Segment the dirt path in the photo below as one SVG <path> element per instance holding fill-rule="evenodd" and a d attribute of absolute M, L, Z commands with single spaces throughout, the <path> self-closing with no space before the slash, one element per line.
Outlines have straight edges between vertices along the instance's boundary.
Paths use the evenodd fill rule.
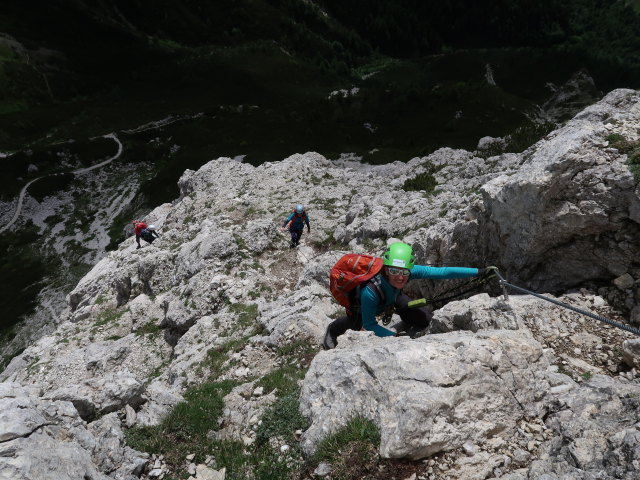
<path fill-rule="evenodd" d="M 20 216 L 25 195 L 29 186 L 33 183 L 43 178 L 51 176 L 62 175 L 62 173 L 55 173 L 53 174 L 44 175 L 28 182 L 21 190 L 19 195 L 15 214 L 7 224 L 0 228 L 0 233 L 4 232 L 14 224 Z M 104 161 L 90 167 L 75 170 L 70 173 L 76 175 L 81 175 L 110 163 L 114 160 L 120 157 L 123 150 L 122 144 L 114 133 L 109 133 L 111 134 L 104 135 L 103 138 L 112 138 L 118 145 L 118 150 L 116 154 Z"/>

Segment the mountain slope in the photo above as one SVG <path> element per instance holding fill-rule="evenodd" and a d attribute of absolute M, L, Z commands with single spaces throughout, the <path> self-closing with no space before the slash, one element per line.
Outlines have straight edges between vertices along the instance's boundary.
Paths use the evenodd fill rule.
<path fill-rule="evenodd" d="M 443 149 L 411 161 L 372 166 L 345 158 L 333 162 L 314 152 L 256 166 L 221 157 L 180 177 L 180 199 L 157 207 L 144 219 L 160 227 L 161 238 L 139 250 L 131 237 L 99 262 L 73 289 L 59 327 L 14 358 L 0 376 L 0 402 L 7 415 L 0 419 L 5 455 L 0 456 L 0 470 L 26 480 L 30 469 L 54 471 L 60 480 L 84 474 L 103 479 L 182 474 L 187 469 L 227 470 L 229 478 L 267 478 L 274 473 L 303 477 L 321 462 L 314 456 L 328 435 L 348 426 L 354 414 L 367 426 L 365 453 L 345 465 L 338 454 L 327 454 L 332 468 L 363 479 L 372 471 L 383 478 L 400 465 L 419 476 L 431 466 L 437 480 L 454 475 L 462 479 L 505 475 L 512 480 L 534 475 L 637 477 L 637 465 L 627 459 L 637 448 L 638 342 L 630 333 L 587 321 L 572 312 L 529 295 L 512 295 L 506 302 L 498 285 L 437 310 L 428 335 L 420 338 L 374 338 L 370 332 L 347 332 L 332 351 L 317 353 L 326 325 L 342 311 L 327 291 L 327 270 L 345 250 L 380 254 L 388 242 L 399 239 L 412 243 L 419 264 L 497 265 L 512 282 L 546 293 L 553 288 L 561 301 L 617 319 L 638 309 L 640 197 L 637 157 L 640 95 L 632 90 L 615 90 L 521 154 L 504 154 L 484 159 L 464 150 Z M 286 235 L 277 228 L 298 201 L 307 205 L 312 229 L 298 250 L 289 249 Z M 434 281 L 412 282 L 407 293 L 432 298 L 452 285 Z"/>

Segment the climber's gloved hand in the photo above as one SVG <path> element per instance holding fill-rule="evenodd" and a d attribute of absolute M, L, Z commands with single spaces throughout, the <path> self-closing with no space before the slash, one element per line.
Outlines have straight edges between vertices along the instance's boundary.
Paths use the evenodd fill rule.
<path fill-rule="evenodd" d="M 478 271 L 478 277 L 487 278 L 495 277 L 498 271 L 498 268 L 494 266 L 489 266 L 487 267 L 479 268 Z"/>

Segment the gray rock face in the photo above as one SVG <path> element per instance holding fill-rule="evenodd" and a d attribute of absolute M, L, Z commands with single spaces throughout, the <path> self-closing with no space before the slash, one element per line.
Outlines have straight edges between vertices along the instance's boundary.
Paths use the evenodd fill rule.
<path fill-rule="evenodd" d="M 640 385 L 628 385 L 622 386 L 609 377 L 598 375 L 592 378 L 583 386 L 558 396 L 552 406 L 553 411 L 546 420 L 546 424 L 554 430 L 554 436 L 541 447 L 545 459 L 534 462 L 529 469 L 527 478 L 535 477 L 543 472 L 551 477 L 576 479 L 591 478 L 617 478 L 630 480 L 640 475 L 640 433 L 638 429 L 640 398 Z"/>
<path fill-rule="evenodd" d="M 586 71 L 580 70 L 573 75 L 564 85 L 554 89 L 553 95 L 542 105 L 540 115 L 543 120 L 553 122 L 566 121 L 576 113 L 576 107 L 583 108 L 593 103 L 598 99 L 602 97 L 602 93 L 596 88 L 593 78 L 590 77 Z"/>
<path fill-rule="evenodd" d="M 48 401 L 39 399 L 28 390 L 15 383 L 0 383 L 0 461 L 0 477 L 14 480 L 38 480 L 47 479 L 74 480 L 88 478 L 103 480 L 110 478 L 133 479 L 139 474 L 146 463 L 146 455 L 124 447 L 124 439 L 119 420 L 109 415 L 90 425 L 84 423 L 71 403 L 64 401 Z M 114 471 L 118 473 L 110 477 L 101 472 Z"/>
<path fill-rule="evenodd" d="M 441 451 L 459 448 L 467 441 L 480 442 L 497 435 L 509 435 L 521 418 L 541 415 L 543 408 L 542 399 L 550 386 L 543 373 L 548 365 L 541 346 L 534 339 L 523 339 L 520 333 L 496 330 L 476 333 L 459 332 L 422 338 L 418 340 L 370 338 L 369 334 L 347 334 L 336 349 L 316 356 L 305 379 L 301 395 L 301 411 L 313 421 L 304 435 L 302 445 L 307 452 L 312 452 L 320 441 L 356 415 L 371 419 L 379 426 L 381 434 L 380 452 L 383 457 L 419 459 Z"/>
<path fill-rule="evenodd" d="M 251 445 L 261 416 L 277 396 L 255 388 L 256 379 L 284 365 L 276 352 L 281 347 L 319 347 L 326 325 L 343 312 L 328 292 L 328 270 L 345 251 L 379 255 L 394 238 L 413 244 L 418 263 L 457 263 L 469 266 L 498 265 L 509 280 L 542 293 L 586 286 L 558 297 L 561 301 L 608 316 L 621 315 L 611 303 L 636 316 L 640 297 L 640 196 L 625 155 L 608 144 L 607 135 L 619 134 L 631 142 L 639 141 L 640 99 L 635 91 L 616 90 L 525 152 L 483 159 L 463 150 L 441 149 L 427 157 L 380 166 L 365 165 L 345 159 L 332 162 L 312 152 L 256 167 L 221 157 L 181 176 L 179 199 L 148 214 L 163 236 L 138 250 L 131 238 L 99 262 L 75 287 L 57 327 L 12 360 L 0 378 L 0 478 L 35 479 L 30 472 L 54 471 L 55 478 L 132 479 L 148 469 L 146 456 L 125 446 L 124 428 L 157 424 L 182 398 L 185 389 L 206 381 L 231 380 L 240 382 L 225 400 L 223 425 L 211 425 L 212 438 L 236 439 Z M 302 439 L 307 453 L 355 414 L 376 422 L 383 434 L 379 453 L 388 458 L 421 458 L 439 452 L 446 460 L 438 469 L 457 479 L 514 478 L 637 478 L 638 439 L 635 399 L 640 365 L 638 349 L 630 334 L 595 327 L 574 313 L 531 296 L 511 295 L 507 303 L 492 290 L 447 305 L 435 312 L 429 335 L 413 341 L 405 337 L 380 339 L 358 331 L 340 337 L 338 349 L 316 355 L 302 387 L 301 408 L 313 423 Z M 297 249 L 288 249 L 288 237 L 278 228 L 297 202 L 306 205 L 312 228 Z M 432 171 L 438 185 L 434 192 L 404 191 L 405 181 Z M 406 291 L 429 297 L 450 287 L 449 282 L 415 281 Z M 165 472 L 160 461 L 151 472 L 159 476 Z M 585 289 L 591 282 L 601 287 L 597 291 Z"/>
<path fill-rule="evenodd" d="M 623 352 L 623 357 L 628 366 L 640 368 L 640 339 L 636 339 L 631 340 L 627 340 L 622 344 Z"/>
<path fill-rule="evenodd" d="M 635 273 L 639 267 L 637 254 L 640 249 L 640 221 L 632 215 L 640 206 L 640 192 L 626 162 L 626 156 L 608 147 L 607 136 L 614 133 L 636 142 L 640 136 L 633 126 L 640 114 L 640 96 L 634 91 L 618 90 L 609 94 L 599 103 L 584 110 L 565 126 L 553 133 L 523 154 L 523 161 L 517 173 L 497 177 L 483 186 L 485 214 L 479 218 L 480 228 L 474 238 L 481 241 L 484 254 L 506 268 L 513 281 L 547 291 L 571 287 L 594 278 L 614 278 L 626 273 Z M 455 239 L 463 242 L 457 247 L 465 248 L 462 229 Z"/>
<path fill-rule="evenodd" d="M 469 299 L 450 303 L 435 312 L 434 317 L 429 328 L 431 333 L 441 333 L 456 330 L 467 330 L 475 332 L 482 329 L 507 329 L 514 330 L 520 328 L 523 324 L 514 311 L 512 304 L 506 303 L 502 297 L 493 298 L 486 294 L 479 294 Z"/>

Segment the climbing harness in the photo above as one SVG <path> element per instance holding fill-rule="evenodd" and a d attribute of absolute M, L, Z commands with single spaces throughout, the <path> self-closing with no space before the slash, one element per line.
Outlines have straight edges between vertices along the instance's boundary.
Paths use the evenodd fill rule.
<path fill-rule="evenodd" d="M 392 318 L 395 309 L 394 305 L 390 305 L 385 308 L 385 309 L 381 315 L 380 313 L 379 319 L 380 317 L 380 322 L 385 326 L 389 324 Z"/>
<path fill-rule="evenodd" d="M 504 294 L 505 300 L 508 301 L 508 294 L 506 288 L 506 286 L 522 293 L 528 294 L 557 305 L 605 323 L 620 329 L 625 330 L 634 334 L 640 336 L 640 330 L 618 322 L 611 320 L 607 318 L 587 311 L 570 305 L 523 288 L 507 282 L 501 274 L 496 269 L 495 274 L 498 278 Z"/>

